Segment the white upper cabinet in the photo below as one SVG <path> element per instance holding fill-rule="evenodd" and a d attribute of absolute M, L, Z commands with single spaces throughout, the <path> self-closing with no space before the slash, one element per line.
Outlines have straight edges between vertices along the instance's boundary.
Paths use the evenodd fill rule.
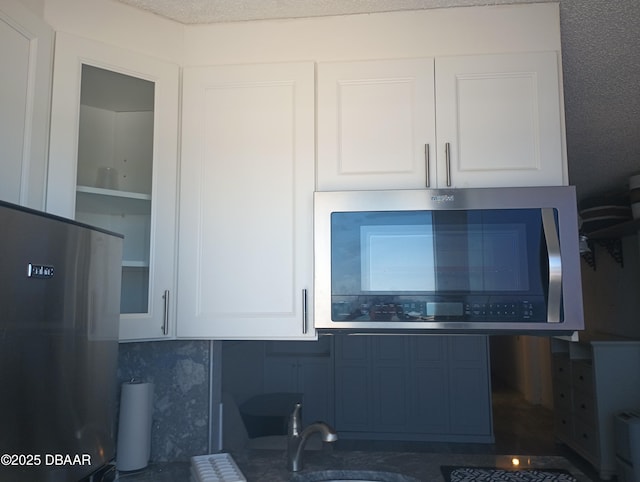
<path fill-rule="evenodd" d="M 563 143 L 562 110 L 557 52 L 482 55 L 372 61 L 320 63 L 318 70 L 318 186 L 318 190 L 401 188 L 444 188 L 549 185 L 565 184 L 566 166 Z"/>
<path fill-rule="evenodd" d="M 1 103 L 12 108 L 0 113 L 3 162 L 0 197 L 125 234 L 120 340 L 145 340 L 175 338 L 230 339 L 310 339 L 316 336 L 313 324 L 313 190 L 412 189 L 450 187 L 555 184 L 567 183 L 561 91 L 559 6 L 549 3 L 494 7 L 472 7 L 270 21 L 185 26 L 113 1 L 49 0 L 43 16 L 57 32 L 52 97 L 48 103 L 47 46 L 51 44 L 51 30 L 32 28 L 13 13 L 13 0 L 3 0 L 0 10 L 0 55 L 9 68 L 0 86 Z M 48 169 L 46 163 L 48 105 L 51 109 Z M 465 24 L 465 35 L 448 35 Z M 17 99 L 20 86 L 27 85 L 26 96 Z"/>
<path fill-rule="evenodd" d="M 556 52 L 542 52 L 504 55 L 462 56 L 436 58 L 436 120 L 438 136 L 437 147 L 438 166 L 437 183 L 439 187 L 484 187 L 558 185 L 564 184 L 563 130 L 561 120 L 562 107 L 559 86 L 558 58 Z"/>
<path fill-rule="evenodd" d="M 2 67 L 2 80 L 0 84 L 0 150 L 2 166 L 0 178 L 0 200 L 43 210 L 46 178 L 49 119 L 53 46 L 53 32 L 51 28 L 15 0 L 3 0 L 0 4 L 0 63 Z"/>
<path fill-rule="evenodd" d="M 435 180 L 435 163 L 431 163 L 430 155 L 435 146 L 434 59 L 391 60 L 318 63 L 318 171 L 317 185 L 319 190 L 399 188 L 423 188 L 428 185 L 431 177 Z"/>
<path fill-rule="evenodd" d="M 185 68 L 183 78 L 183 113 L 180 204 L 178 298 L 178 337 L 191 338 L 254 339 L 312 338 L 316 336 L 312 324 L 312 246 L 312 211 L 314 180 L 314 64 L 309 62 L 201 67 Z"/>
<path fill-rule="evenodd" d="M 124 234 L 120 336 L 120 340 L 163 339 L 175 336 L 175 311 L 174 306 L 177 209 L 177 155 L 179 75 L 178 66 L 97 42 L 58 32 L 56 40 L 56 58 L 53 82 L 52 119 L 47 199 L 46 207 L 49 212 Z"/>

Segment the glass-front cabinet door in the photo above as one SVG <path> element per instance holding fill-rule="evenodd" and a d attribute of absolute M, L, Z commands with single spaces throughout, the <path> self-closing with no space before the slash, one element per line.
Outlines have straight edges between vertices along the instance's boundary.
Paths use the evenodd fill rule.
<path fill-rule="evenodd" d="M 177 66 L 84 39 L 62 34 L 57 39 L 54 72 L 50 166 L 47 211 L 123 234 L 124 248 L 122 263 L 121 319 L 120 340 L 158 339 L 171 337 L 175 332 L 172 299 L 175 282 L 175 244 L 178 94 L 178 71 Z"/>
<path fill-rule="evenodd" d="M 154 91 L 155 84 L 151 81 L 83 64 L 81 78 L 76 190 L 75 220 L 99 226 L 125 235 L 122 271 L 121 314 L 144 313 L 149 312 L 150 225 L 152 209 Z"/>

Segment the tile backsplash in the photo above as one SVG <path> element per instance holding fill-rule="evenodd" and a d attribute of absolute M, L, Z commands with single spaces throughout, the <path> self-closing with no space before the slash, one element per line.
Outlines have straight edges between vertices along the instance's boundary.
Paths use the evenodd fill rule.
<path fill-rule="evenodd" d="M 154 407 L 151 437 L 151 462 L 170 461 L 187 461 L 191 456 L 206 454 L 208 447 L 209 419 L 209 341 L 161 341 L 157 342 L 123 343 L 119 345 L 119 355 L 118 378 L 120 384 L 133 378 L 154 383 Z"/>

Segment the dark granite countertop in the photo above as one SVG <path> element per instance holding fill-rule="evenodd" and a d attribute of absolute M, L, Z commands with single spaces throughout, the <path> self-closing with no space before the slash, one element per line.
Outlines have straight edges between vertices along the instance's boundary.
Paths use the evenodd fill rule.
<path fill-rule="evenodd" d="M 311 477 L 292 477 L 323 470 L 352 471 L 380 471 L 404 475 L 422 482 L 443 482 L 441 466 L 453 466 L 458 465 L 492 467 L 512 469 L 512 456 L 476 454 L 469 454 L 402 452 L 325 450 L 321 451 L 307 451 L 304 455 L 304 468 L 295 475 L 286 469 L 286 454 L 265 450 L 251 450 L 231 455 L 249 482 L 297 482 L 313 481 Z M 568 470 L 580 481 L 588 481 L 589 479 L 564 458 L 559 456 L 520 457 L 520 468 L 551 468 Z M 403 481 L 401 477 L 397 481 Z"/>
<path fill-rule="evenodd" d="M 287 470 L 286 454 L 274 451 L 260 450 L 252 450 L 241 453 L 233 453 L 232 455 L 237 464 L 249 482 L 267 481 L 278 482 L 289 482 L 296 474 L 301 482 L 306 479 L 299 476 L 315 472 L 331 469 L 337 471 L 382 471 L 402 474 L 415 477 L 419 481 L 426 480 L 425 465 L 419 461 L 425 454 L 415 454 L 396 452 L 330 451 L 305 451 L 303 469 L 295 474 Z"/>
<path fill-rule="evenodd" d="M 330 450 L 304 452 L 304 469 L 296 474 L 287 471 L 285 453 L 277 450 L 248 450 L 240 452 L 232 452 L 233 458 L 248 482 L 312 482 L 317 479 L 310 475 L 314 472 L 326 470 L 345 471 L 376 471 L 389 472 L 406 476 L 397 478 L 398 482 L 409 482 L 411 477 L 421 482 L 443 482 L 443 478 L 440 467 L 457 465 L 508 468 L 513 468 L 512 462 L 513 456 L 505 455 L 400 452 Z M 120 474 L 119 480 L 126 482 L 189 482 L 190 462 L 153 463 L 146 470 L 133 474 Z M 579 482 L 591 480 L 565 459 L 559 456 L 538 456 L 534 457 L 520 456 L 520 468 L 548 468 L 569 470 Z"/>

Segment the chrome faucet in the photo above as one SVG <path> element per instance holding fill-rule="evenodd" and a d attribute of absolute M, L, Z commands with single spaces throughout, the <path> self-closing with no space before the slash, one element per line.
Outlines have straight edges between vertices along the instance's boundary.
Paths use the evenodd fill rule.
<path fill-rule="evenodd" d="M 310 435 L 316 432 L 320 433 L 324 442 L 335 442 L 338 438 L 336 431 L 329 425 L 323 422 L 315 422 L 303 429 L 300 417 L 301 403 L 296 403 L 293 411 L 289 419 L 287 437 L 287 452 L 288 470 L 296 472 L 302 469 L 303 465 L 302 457 L 305 443 Z"/>

